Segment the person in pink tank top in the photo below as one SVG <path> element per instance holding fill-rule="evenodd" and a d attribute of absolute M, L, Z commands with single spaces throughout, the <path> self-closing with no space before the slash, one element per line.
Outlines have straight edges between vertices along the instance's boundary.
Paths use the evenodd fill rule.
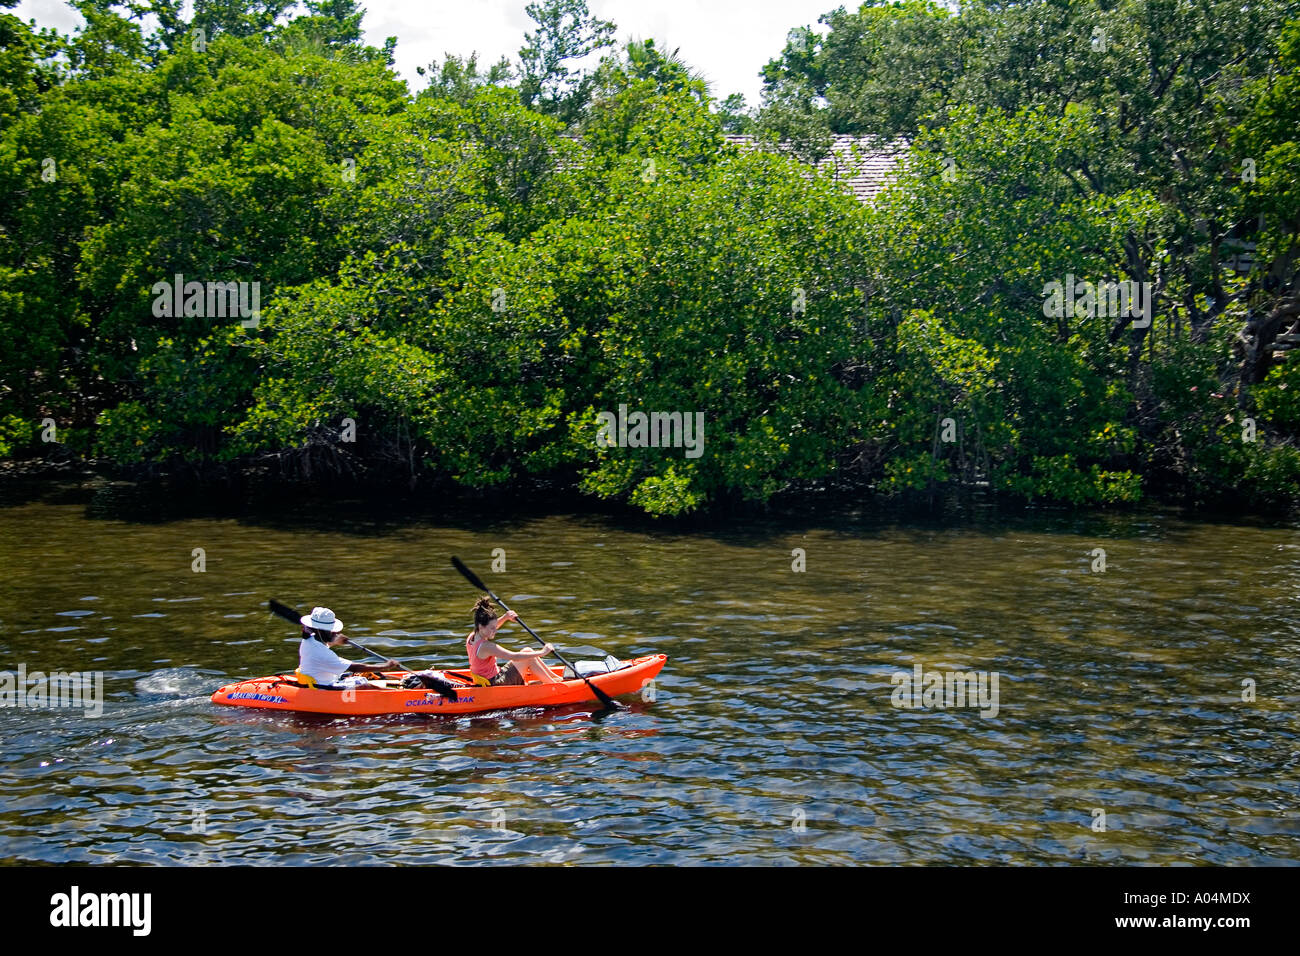
<path fill-rule="evenodd" d="M 499 627 L 518 618 L 514 611 L 510 611 L 498 618 L 494 616 L 494 608 L 489 598 L 482 596 L 473 608 L 474 629 L 466 638 L 466 648 L 471 672 L 478 683 L 493 685 L 520 685 L 535 681 L 557 683 L 559 679 L 541 660 L 554 649 L 548 642 L 540 651 L 528 649 L 520 652 L 512 652 L 495 643 L 494 638 Z M 504 667 L 498 668 L 497 661 L 498 656 L 508 661 Z"/>

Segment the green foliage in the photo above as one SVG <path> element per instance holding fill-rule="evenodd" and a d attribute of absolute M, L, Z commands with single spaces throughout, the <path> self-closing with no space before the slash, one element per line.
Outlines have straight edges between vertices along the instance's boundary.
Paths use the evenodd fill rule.
<path fill-rule="evenodd" d="M 641 38 L 610 51 L 614 29 L 577 0 L 539 2 L 516 68 L 448 55 L 416 97 L 392 71 L 393 45 L 365 47 L 356 0 L 210 0 L 139 5 L 79 0 L 86 25 L 70 38 L 38 33 L 0 14 L 0 457 L 96 453 L 120 464 L 206 469 L 274 464 L 286 474 L 433 477 L 470 489 L 513 488 L 542 479 L 665 517 L 837 482 L 904 497 L 963 487 L 1074 505 L 1126 506 L 1152 493 L 1278 507 L 1300 494 L 1300 383 L 1294 363 L 1264 349 L 1296 319 L 1299 27 L 1291 3 L 1054 2 L 873 3 L 823 16 L 824 33 L 799 27 L 764 72 L 764 107 L 754 118 L 738 95 L 719 103 L 680 52 Z M 895 184 L 867 206 L 809 166 L 840 133 L 908 139 Z M 180 273 L 188 280 L 259 283 L 261 321 L 156 310 L 157 287 Z M 1080 303 L 1044 305 L 1066 279 L 1152 283 L 1153 325 Z M 602 444 L 600 428 L 621 409 L 703 423 L 696 443 Z M 724 145 L 726 132 L 752 132 L 787 148 L 751 151 Z M 1254 238 L 1261 269 L 1238 276 L 1226 256 Z M 38 440 L 44 418 L 59 423 L 58 452 Z"/>
<path fill-rule="evenodd" d="M 747 106 L 743 94 L 733 93 L 718 104 L 716 111 L 719 117 L 724 132 L 731 134 L 754 134 L 757 130 L 757 123 Z"/>
<path fill-rule="evenodd" d="M 929 0 L 906 0 L 892 3 L 866 4 L 851 12 L 842 7 L 819 18 L 829 31 L 823 36 L 806 27 L 791 32 L 781 57 L 768 63 L 763 70 L 765 108 L 759 120 L 764 127 L 778 131 L 778 139 L 804 142 L 818 125 L 827 131 L 888 136 L 913 135 L 943 110 L 968 58 L 961 53 L 959 22 L 944 7 Z"/>
<path fill-rule="evenodd" d="M 100 453 L 117 461 L 131 463 L 178 459 L 194 464 L 229 458 L 233 452 L 223 442 L 222 434 L 232 411 L 243 397 L 252 372 L 247 356 L 240 352 L 244 331 L 235 327 L 185 346 L 168 337 L 160 339 L 151 353 L 140 362 L 138 374 L 142 382 L 138 400 L 129 400 L 103 412 L 97 421 Z"/>
<path fill-rule="evenodd" d="M 297 0 L 195 0 L 194 7 L 193 26 L 205 28 L 209 40 L 220 33 L 239 38 L 249 37 L 269 32 L 289 10 L 297 5 Z M 329 4 L 342 12 L 342 4 Z"/>
<path fill-rule="evenodd" d="M 1034 456 L 1030 481 L 1021 480 L 1014 482 L 1021 492 L 1031 497 L 1043 497 L 1076 505 L 1097 503 L 1112 504 L 1138 502 L 1141 497 L 1141 478 L 1129 471 L 1118 472 L 1102 470 L 1096 463 L 1084 470 L 1070 453 L 1052 457 Z"/>
<path fill-rule="evenodd" d="M 320 281 L 283 294 L 266 316 L 268 339 L 252 342 L 250 351 L 263 368 L 254 392 L 255 404 L 247 416 L 224 429 L 232 437 L 231 454 L 246 454 L 290 448 L 309 449 L 317 445 L 343 449 L 344 418 L 354 420 L 359 445 L 373 455 L 391 460 L 401 459 L 405 424 L 427 406 L 436 383 L 437 367 L 429 355 L 383 328 L 381 322 L 370 318 L 379 310 L 373 290 L 349 284 L 334 286 Z"/>
<path fill-rule="evenodd" d="M 422 95 L 449 99 L 461 105 L 466 105 L 482 87 L 506 85 L 512 77 L 512 69 L 508 60 L 503 59 L 484 70 L 479 67 L 476 52 L 465 59 L 448 53 L 441 64 L 431 64 L 429 68 L 416 68 L 421 76 L 431 74 L 429 85 Z"/>
<path fill-rule="evenodd" d="M 1254 390 L 1253 396 L 1260 415 L 1271 424 L 1293 434 L 1300 433 L 1300 363 L 1288 361 L 1275 366 L 1263 383 Z"/>
<path fill-rule="evenodd" d="M 595 162 L 608 168 L 634 168 L 643 178 L 652 181 L 670 167 L 687 170 L 704 168 L 717 161 L 723 141 L 721 118 L 709 109 L 710 101 L 706 85 L 673 54 L 663 55 L 650 40 L 629 42 L 621 57 L 605 58 L 595 78 L 595 89 L 581 129 L 584 141 L 596 155 Z"/>
<path fill-rule="evenodd" d="M 581 61 L 598 51 L 613 44 L 614 23 L 592 17 L 584 0 L 545 0 L 528 4 L 525 11 L 537 26 L 536 30 L 525 35 L 525 45 L 520 50 L 520 97 L 524 105 L 556 117 L 566 125 L 573 123 L 585 109 L 592 82 L 590 74 L 571 67 L 571 61 Z"/>
<path fill-rule="evenodd" d="M 1300 133 L 1296 133 L 1300 122 L 1300 19 L 1293 19 L 1281 33 L 1278 56 L 1265 75 L 1245 87 L 1244 98 L 1254 106 L 1232 133 L 1232 144 L 1237 154 L 1253 162 L 1256 183 L 1243 183 L 1246 213 L 1259 216 L 1264 226 L 1259 236 L 1258 259 L 1268 266 L 1265 288 L 1271 291 L 1290 290 L 1294 295 L 1300 249 L 1300 178 L 1295 174 L 1300 165 Z M 1287 314 L 1294 319 L 1295 310 Z"/>
<path fill-rule="evenodd" d="M 1192 458 L 1191 484 L 1200 499 L 1213 502 L 1272 508 L 1287 507 L 1294 504 L 1300 483 L 1300 450 L 1293 444 L 1264 440 L 1267 436 L 1260 436 L 1254 441 L 1244 441 L 1241 425 L 1235 421 L 1226 423 L 1218 432 L 1218 441 L 1206 443 L 1197 449 Z"/>
<path fill-rule="evenodd" d="M 0 458 L 9 458 L 16 449 L 32 444 L 35 439 L 36 430 L 31 422 L 24 420 L 13 414 L 8 414 L 0 418 Z"/>
<path fill-rule="evenodd" d="M 602 309 L 607 318 L 600 337 L 604 366 L 592 406 L 612 412 L 621 402 L 638 409 L 704 413 L 706 443 L 703 457 L 684 460 L 682 450 L 641 450 L 632 469 L 612 450 L 582 452 L 594 464 L 584 482 L 604 495 L 631 493 L 648 502 L 669 489 L 688 487 L 696 494 L 671 496 L 674 501 L 706 500 L 729 496 L 763 501 L 791 482 L 825 478 L 855 421 L 859 395 L 830 374 L 838 359 L 853 350 L 862 299 L 845 277 L 861 267 L 865 251 L 862 209 L 824 182 L 812 181 L 792 161 L 761 154 L 728 156 L 698 177 L 668 176 L 632 192 L 614 220 L 632 229 L 604 245 L 616 259 Z"/>
<path fill-rule="evenodd" d="M 832 132 L 913 138 L 923 131 L 948 127 L 964 112 L 1039 110 L 1052 119 L 1085 121 L 1092 133 L 1075 144 L 1065 170 L 1078 193 L 1112 199 L 1134 191 L 1160 198 L 1159 208 L 1142 229 L 1124 237 L 1125 255 L 1116 264 L 1133 280 L 1162 274 L 1162 312 L 1184 329 L 1232 319 L 1231 305 L 1241 293 L 1223 267 L 1228 242 L 1249 239 L 1248 216 L 1266 212 L 1266 230 L 1259 250 L 1266 272 L 1286 273 L 1273 289 L 1290 285 L 1297 249 L 1285 239 L 1296 234 L 1293 140 L 1297 105 L 1294 53 L 1279 39 L 1285 22 L 1298 14 L 1294 0 L 1269 0 L 1244 6 L 1231 0 L 1176 4 L 1167 0 L 968 2 L 953 13 L 938 4 L 911 0 L 895 3 L 868 3 L 851 12 L 840 9 L 821 18 L 828 31 L 796 30 L 782 55 L 764 68 L 765 99 L 758 123 L 770 138 L 790 140 L 810 159 L 825 154 Z M 1260 185 L 1251 204 L 1242 185 L 1242 160 L 1249 156 L 1259 164 Z M 1248 130 L 1233 130 L 1245 118 Z M 1252 379 L 1253 364 L 1241 371 Z"/>
<path fill-rule="evenodd" d="M 957 112 L 951 127 L 922 137 L 900 182 L 873 210 L 871 231 L 877 240 L 868 317 L 874 335 L 890 345 L 878 354 L 878 374 L 891 384 L 890 407 L 878 424 L 864 430 L 863 440 L 890 464 L 885 470 L 886 490 L 927 487 L 953 480 L 983 481 L 1010 493 L 1078 502 L 1132 498 L 1138 486 L 1123 477 L 1134 436 L 1123 423 L 1128 396 L 1122 385 L 1124 350 L 1108 341 L 1109 319 L 1077 311 L 1050 318 L 1043 309 L 1047 286 L 1071 276 L 1116 277 L 1125 229 L 1137 229 L 1152 209 L 1152 199 L 1132 193 L 1104 203 L 1076 194 L 1064 168 L 1072 151 L 1094 131 L 1078 117 L 1059 122 L 1036 110 L 1016 114 Z M 941 421 L 951 420 L 946 438 Z"/>
<path fill-rule="evenodd" d="M 56 84 L 57 72 L 48 60 L 59 52 L 60 42 L 52 31 L 35 31 L 26 23 L 9 13 L 0 13 L 0 130 L 5 129 L 19 114 L 31 112 L 39 101 L 40 96 Z"/>

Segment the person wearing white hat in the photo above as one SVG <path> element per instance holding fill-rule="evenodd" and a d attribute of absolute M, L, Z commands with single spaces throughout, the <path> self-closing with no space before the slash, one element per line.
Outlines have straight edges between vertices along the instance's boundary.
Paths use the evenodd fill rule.
<path fill-rule="evenodd" d="M 344 686 L 361 687 L 375 686 L 360 677 L 344 678 L 346 674 L 374 670 L 378 665 L 351 662 L 338 656 L 332 649 L 347 643 L 346 637 L 342 634 L 343 623 L 337 620 L 331 608 L 315 607 L 310 615 L 302 616 L 303 636 L 299 650 L 300 656 L 299 673 L 308 677 L 318 685 L 326 686 L 340 684 Z M 382 666 L 391 670 L 400 669 L 400 664 L 394 660 L 388 660 Z"/>

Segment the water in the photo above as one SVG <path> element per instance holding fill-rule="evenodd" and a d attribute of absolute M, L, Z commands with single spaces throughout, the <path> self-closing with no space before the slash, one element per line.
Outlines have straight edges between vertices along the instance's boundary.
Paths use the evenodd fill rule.
<path fill-rule="evenodd" d="M 1300 668 L 1300 531 L 1282 523 L 1193 521 L 1170 513 L 1112 516 L 978 514 L 940 523 L 845 514 L 822 518 L 742 521 L 708 528 L 659 527 L 585 515 L 445 516 L 300 503 L 231 507 L 106 485 L 7 495 L 0 510 L 0 669 L 102 671 L 106 701 L 98 718 L 73 710 L 0 709 L 0 861 L 63 863 L 916 863 L 1285 864 L 1299 859 L 1297 685 Z M 207 697 L 221 683 L 288 669 L 296 660 L 294 630 L 266 613 L 266 599 L 330 606 L 362 642 L 415 665 L 460 666 L 473 594 L 447 563 L 453 553 L 478 570 L 529 624 L 574 657 L 669 655 L 654 698 L 602 716 L 593 705 L 458 718 L 335 719 L 218 708 Z M 895 708 L 891 675 L 922 668 L 998 673 L 999 710 Z M 490 574 L 494 548 L 505 549 L 507 573 Z M 791 571 L 794 548 L 806 552 L 806 572 Z M 1106 572 L 1094 572 L 1094 548 L 1105 549 Z M 203 549 L 206 571 L 192 571 L 196 547 Z"/>

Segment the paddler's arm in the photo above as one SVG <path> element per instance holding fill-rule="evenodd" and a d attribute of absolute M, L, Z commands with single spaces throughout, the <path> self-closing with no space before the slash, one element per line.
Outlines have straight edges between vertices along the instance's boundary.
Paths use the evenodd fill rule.
<path fill-rule="evenodd" d="M 346 662 L 346 659 L 339 658 L 340 661 L 347 663 L 346 672 L 355 673 L 373 671 L 381 667 L 391 670 L 401 669 L 401 665 L 395 660 L 389 659 L 380 664 L 374 664 L 366 662 Z M 329 645 L 332 648 L 347 645 L 347 638 L 340 632 L 334 636 Z"/>
<path fill-rule="evenodd" d="M 531 650 L 513 652 L 505 649 L 496 644 L 485 641 L 479 645 L 479 653 L 487 652 L 487 656 L 494 656 L 502 658 L 508 661 L 517 661 L 528 660 L 543 657 L 552 652 L 554 646 L 547 643 L 541 651 Z"/>
<path fill-rule="evenodd" d="M 510 622 L 518 619 L 516 612 L 512 610 L 504 614 L 494 622 L 489 625 L 493 634 L 502 626 Z"/>

